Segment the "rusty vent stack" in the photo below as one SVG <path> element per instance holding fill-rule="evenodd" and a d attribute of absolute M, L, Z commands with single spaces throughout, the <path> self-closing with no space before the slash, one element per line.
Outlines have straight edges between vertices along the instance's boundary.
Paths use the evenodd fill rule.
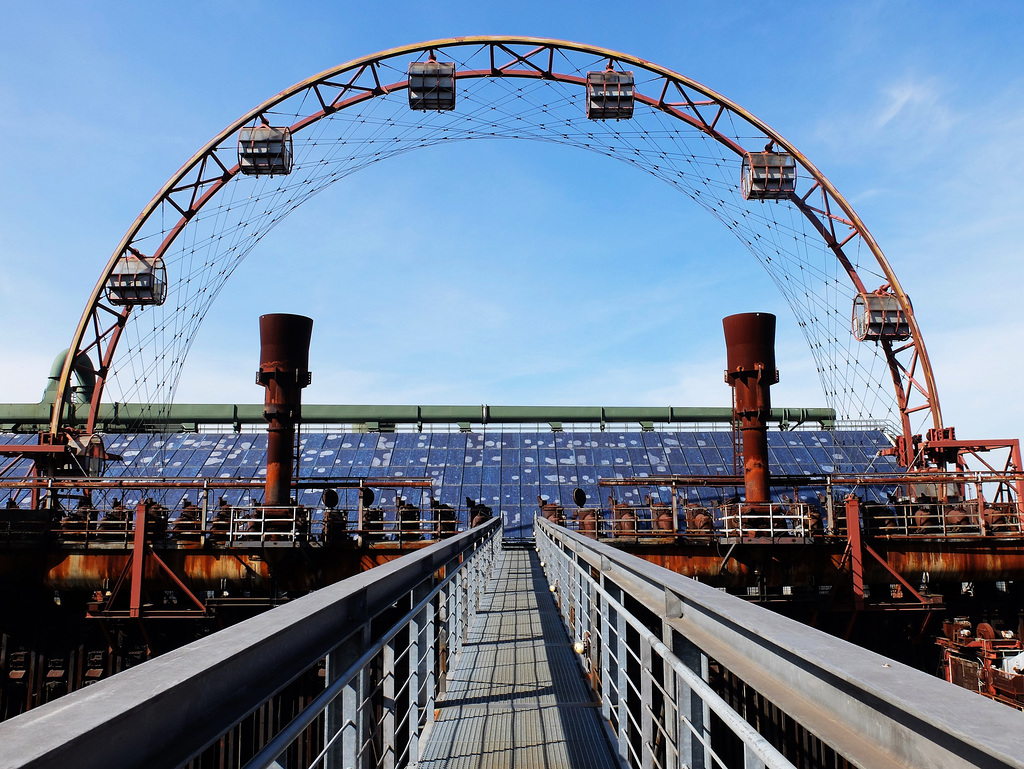
<path fill-rule="evenodd" d="M 734 389 L 734 420 L 738 420 L 742 436 L 743 471 L 747 505 L 769 502 L 770 480 L 767 435 L 767 424 L 771 409 L 769 388 L 778 381 L 774 349 L 776 316 L 766 313 L 745 313 L 725 317 L 723 321 L 727 350 L 726 382 Z"/>
<path fill-rule="evenodd" d="M 264 505 L 269 506 L 285 506 L 289 504 L 293 470 L 296 425 L 301 422 L 301 390 L 311 383 L 311 375 L 308 369 L 309 350 L 313 320 L 304 316 L 289 314 L 268 314 L 260 317 L 261 352 L 257 383 L 265 388 L 264 418 L 268 420 L 268 441 L 266 483 Z"/>

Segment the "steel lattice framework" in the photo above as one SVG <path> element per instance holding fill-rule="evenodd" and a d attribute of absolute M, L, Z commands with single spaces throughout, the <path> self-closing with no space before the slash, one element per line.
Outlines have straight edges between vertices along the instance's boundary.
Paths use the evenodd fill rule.
<path fill-rule="evenodd" d="M 827 401 L 843 419 L 878 418 L 898 421 L 909 449 L 914 431 L 943 427 L 933 374 L 911 303 L 881 249 L 845 198 L 800 151 L 744 108 L 687 77 L 642 59 L 594 46 L 547 39 L 512 37 L 474 37 L 437 40 L 393 49 L 347 62 L 288 88 L 234 121 L 190 158 L 146 206 L 121 240 L 100 276 L 77 327 L 60 379 L 50 432 L 56 435 L 62 428 L 76 370 L 92 368 L 96 375 L 86 432 L 92 433 L 103 394 L 161 409 L 171 402 L 183 363 L 202 320 L 228 277 L 259 240 L 295 208 L 328 186 L 365 167 L 398 154 L 444 142 L 477 139 L 526 139 L 564 144 L 615 158 L 669 183 L 729 228 L 761 263 L 791 307 L 813 355 Z M 104 289 L 119 260 L 128 253 L 162 258 L 168 270 L 168 300 L 161 306 L 115 306 L 104 299 Z M 746 201 L 740 190 L 740 158 L 769 145 L 794 155 L 799 169 L 797 188 L 784 200 Z M 282 177 L 241 175 L 236 152 L 239 129 L 260 125 L 290 127 L 294 140 L 294 169 Z M 910 326 L 908 342 L 856 342 L 849 326 L 853 297 L 880 287 L 895 296 Z M 588 120 L 585 115 L 586 72 L 608 67 L 635 72 L 635 113 L 629 120 Z M 409 63 L 434 58 L 456 64 L 457 104 L 453 112 L 410 111 L 407 95 Z"/>

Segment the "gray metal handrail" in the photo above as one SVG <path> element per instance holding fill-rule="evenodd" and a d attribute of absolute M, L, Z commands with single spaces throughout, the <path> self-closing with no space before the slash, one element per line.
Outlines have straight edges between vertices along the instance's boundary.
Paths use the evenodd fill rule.
<path fill-rule="evenodd" d="M 716 707 L 693 678 L 706 680 L 709 660 L 723 667 L 845 759 L 858 766 L 933 769 L 937 767 L 1024 767 L 1024 714 L 973 693 L 598 542 L 538 518 L 536 525 L 538 548 L 550 580 L 558 595 L 563 619 L 598 684 L 604 713 L 620 731 L 620 754 L 631 767 L 674 766 L 672 755 L 687 766 L 717 766 L 707 750 L 708 712 Z M 627 598 L 656 615 L 661 635 L 640 621 L 623 605 Z M 775 766 L 743 734 L 747 766 Z M 659 657 L 677 680 L 662 672 L 663 681 L 652 675 L 652 657 Z M 639 681 L 624 675 L 626 670 L 640 671 Z M 675 713 L 670 702 L 675 684 Z M 729 727 L 731 719 L 715 711 Z"/>
<path fill-rule="evenodd" d="M 712 688 L 624 606 L 622 599 L 593 579 L 590 571 L 552 536 L 558 530 L 547 523 L 538 526 L 537 548 L 549 582 L 557 594 L 560 611 L 571 638 L 578 639 L 574 647 L 582 656 L 600 697 L 603 717 L 610 722 L 616 734 L 619 757 L 625 766 L 647 769 L 668 769 L 681 766 L 727 769 L 728 765 L 715 751 L 710 740 L 709 716 L 712 711 L 743 744 L 743 769 L 796 769 L 790 762 L 717 694 Z M 695 698 L 702 706 L 694 708 Z"/>
<path fill-rule="evenodd" d="M 9 720 L 0 724 L 0 769 L 31 767 L 177 767 L 189 761 L 276 693 L 327 658 L 327 687 L 339 678 L 334 671 L 349 669 L 345 658 L 358 658 L 394 640 L 395 634 L 370 625 L 399 605 L 406 619 L 427 595 L 438 596 L 436 588 L 450 591 L 451 600 L 438 607 L 446 628 L 446 653 L 454 654 L 477 603 L 466 575 L 469 570 L 480 571 L 493 556 L 500 522 L 493 520 L 471 530 L 312 593 Z M 428 704 L 435 695 L 418 683 L 410 697 L 423 695 Z M 372 723 L 356 738 L 364 742 L 373 729 Z M 421 710 L 423 717 L 432 717 L 432 708 Z"/>
<path fill-rule="evenodd" d="M 447 575 L 359 657 L 337 674 L 329 668 L 332 657 L 328 656 L 328 685 L 313 701 L 245 765 L 245 769 L 269 769 L 284 765 L 279 760 L 304 731 L 324 717 L 330 708 L 336 708 L 335 718 L 324 725 L 325 747 L 306 767 L 327 766 L 328 757 L 334 755 L 342 767 L 402 765 L 416 761 L 420 733 L 434 720 L 434 701 L 444 689 L 434 680 L 434 664 L 438 657 L 437 638 L 443 638 L 450 658 L 459 652 L 464 640 L 464 631 L 472 624 L 495 557 L 496 537 L 492 537 L 456 570 Z M 387 731 L 392 738 L 382 751 L 392 759 L 372 762 L 367 754 L 368 737 Z M 440 596 L 445 596 L 443 618 L 448 632 L 435 636 L 428 607 Z M 390 686 L 388 702 L 382 703 L 381 714 L 370 713 L 371 691 L 382 691 Z M 380 657 L 385 661 L 379 680 L 368 685 L 366 679 L 371 664 Z M 408 661 L 406 676 L 401 679 L 396 675 L 396 661 L 403 657 Z M 407 736 L 402 745 L 395 744 L 394 733 L 404 728 Z M 396 703 L 402 696 L 407 706 L 399 715 Z M 403 649 L 398 640 L 401 633 L 408 633 L 408 641 Z M 347 691 L 353 695 L 347 702 L 343 696 Z"/>

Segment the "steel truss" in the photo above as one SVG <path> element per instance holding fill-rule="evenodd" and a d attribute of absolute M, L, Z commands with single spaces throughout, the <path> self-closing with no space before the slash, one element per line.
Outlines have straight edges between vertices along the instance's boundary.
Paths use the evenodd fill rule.
<path fill-rule="evenodd" d="M 401 47 L 353 60 L 287 88 L 234 121 L 193 155 L 150 201 L 121 240 L 96 283 L 75 333 L 60 378 L 50 426 L 51 436 L 61 433 L 72 394 L 73 363 L 86 354 L 95 370 L 97 386 L 92 390 L 86 434 L 96 429 L 101 400 L 112 373 L 115 352 L 130 320 L 148 307 L 112 307 L 104 300 L 104 289 L 119 260 L 128 254 L 164 257 L 200 215 L 240 174 L 234 146 L 239 129 L 248 125 L 275 125 L 288 115 L 290 133 L 299 138 L 324 119 L 408 89 L 407 63 L 432 57 L 457 61 L 456 77 L 464 86 L 471 81 L 516 79 L 585 87 L 587 80 L 579 62 L 636 71 L 635 101 L 678 121 L 737 155 L 735 187 L 738 195 L 739 158 L 766 145 L 794 155 L 800 171 L 797 188 L 787 199 L 766 205 L 791 205 L 805 218 L 830 251 L 856 293 L 883 290 L 895 296 L 910 328 L 910 339 L 904 343 L 880 342 L 899 413 L 904 439 L 899 448 L 901 462 L 908 467 L 927 463 L 913 452 L 914 434 L 929 424 L 938 432 L 943 426 L 933 371 L 911 303 L 883 252 L 846 199 L 816 167 L 786 139 L 736 103 L 681 74 L 633 56 L 598 47 L 548 39 L 513 37 L 471 37 L 445 39 Z M 813 311 L 798 312 L 796 292 L 774 273 L 771 277 L 794 309 L 815 359 L 827 398 L 836 395 L 830 377 L 836 358 L 849 353 L 849 341 L 835 331 L 826 346 L 815 342 L 809 327 L 818 322 Z M 710 198 L 722 194 L 722 180 L 703 179 L 707 194 L 687 193 L 745 239 Z M 171 394 L 190 342 L 193 327 L 174 336 L 189 336 L 169 366 L 168 387 Z M 212 281 L 197 307 L 178 309 L 180 313 L 192 312 L 197 325 L 221 285 Z M 551 134 L 551 140 L 575 144 L 556 122 L 539 128 Z M 239 250 L 240 259 L 290 208 L 273 215 L 264 231 Z M 492 135 L 499 138 L 537 138 L 496 128 Z M 882 386 L 874 373 L 861 376 L 863 388 Z M 226 265 L 210 281 L 225 280 L 236 265 Z M 361 159 L 355 170 L 378 160 L 380 156 Z M 665 178 L 657 164 L 640 167 Z M 177 221 L 168 227 L 154 225 L 165 218 Z M 427 137 L 416 147 L 444 140 Z M 756 254 L 755 243 L 744 243 Z M 869 253 L 861 263 L 857 254 Z"/>

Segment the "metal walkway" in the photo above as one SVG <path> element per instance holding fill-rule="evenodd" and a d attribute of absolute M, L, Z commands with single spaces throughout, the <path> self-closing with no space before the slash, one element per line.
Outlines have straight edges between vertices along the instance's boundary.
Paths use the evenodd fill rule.
<path fill-rule="evenodd" d="M 565 631 L 535 550 L 500 550 L 491 581 L 486 591 L 476 620 L 448 679 L 448 692 L 438 704 L 440 712 L 419 764 L 420 769 L 450 769 L 556 767 L 615 768 L 619 766 L 605 735 L 598 704 L 593 700 Z"/>
<path fill-rule="evenodd" d="M 541 519 L 535 523 L 536 550 L 501 550 L 499 520 L 492 521 L 307 595 L 0 724 L 0 769 L 201 767 L 340 769 L 525 769 L 619 769 L 831 769 L 846 765 L 882 769 L 1024 769 L 1024 715 L 987 699 Z M 300 683 L 305 703 L 282 719 L 278 693 Z M 595 686 L 582 674 L 581 659 Z"/>

